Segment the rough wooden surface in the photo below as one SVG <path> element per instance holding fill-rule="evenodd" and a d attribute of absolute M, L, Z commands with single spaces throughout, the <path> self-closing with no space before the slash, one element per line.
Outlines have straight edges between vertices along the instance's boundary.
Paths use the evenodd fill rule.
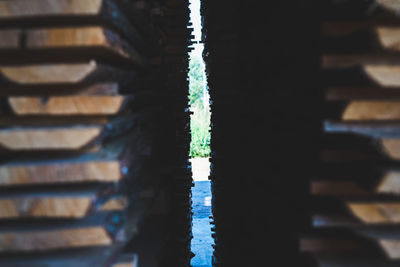
<path fill-rule="evenodd" d="M 75 127 L 61 128 L 29 129 L 23 129 L 19 128 L 11 129 L 4 129 L 0 130 L 0 146 L 10 150 L 19 150 L 62 149 L 79 149 L 93 141 L 95 139 L 99 137 L 102 131 L 102 126 L 96 127 Z"/>
<path fill-rule="evenodd" d="M 30 51 L 38 51 L 43 55 L 49 50 L 58 49 L 59 53 L 67 53 L 67 49 L 75 49 L 68 54 L 72 55 L 82 53 L 88 53 L 88 48 L 94 49 L 103 49 L 98 52 L 99 56 L 107 52 L 112 53 L 117 58 L 119 57 L 130 60 L 134 63 L 140 65 L 144 63 L 143 57 L 129 44 L 125 41 L 121 39 L 119 35 L 112 31 L 104 27 L 98 26 L 85 26 L 81 27 L 46 28 L 37 29 L 23 30 L 16 29 L 14 30 L 0 30 L 0 48 L 5 50 L 4 54 L 13 52 L 16 57 L 22 52 L 25 54 Z M 81 53 L 79 49 L 86 49 L 82 51 Z"/>
<path fill-rule="evenodd" d="M 396 101 L 352 101 L 347 105 L 342 117 L 344 121 L 345 120 L 396 120 L 400 119 L 400 102 Z"/>
<path fill-rule="evenodd" d="M 29 1 L 21 0 L 2 0 L 0 3 L 0 18 L 20 17 L 29 16 L 38 16 L 61 15 L 67 15 L 96 14 L 100 12 L 102 6 L 103 0 L 59 0 L 55 2 L 52 0 L 33 0 Z"/>
<path fill-rule="evenodd" d="M 400 203 L 367 203 L 351 202 L 346 204 L 353 215 L 360 219 L 362 221 L 367 224 L 387 223 L 392 224 L 400 222 Z"/>
<path fill-rule="evenodd" d="M 21 115 L 110 115 L 118 113 L 121 109 L 124 103 L 127 98 L 123 96 L 61 96 L 39 97 L 9 97 L 8 102 L 14 113 Z"/>
<path fill-rule="evenodd" d="M 111 238 L 103 227 L 83 227 L 79 229 L 68 229 L 48 231 L 42 231 L 4 232 L 0 233 L 0 252 L 23 251 L 39 251 L 44 250 L 77 247 L 104 245 L 108 245 L 112 243 Z"/>

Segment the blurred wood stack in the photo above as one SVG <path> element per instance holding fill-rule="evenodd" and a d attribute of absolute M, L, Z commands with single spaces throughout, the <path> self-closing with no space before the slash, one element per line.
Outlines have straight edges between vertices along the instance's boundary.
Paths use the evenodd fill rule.
<path fill-rule="evenodd" d="M 313 257 L 316 266 L 399 266 L 400 262 L 399 246 L 400 242 L 399 230 L 400 202 L 399 194 L 400 126 L 400 82 L 399 78 L 400 62 L 399 54 L 400 34 L 400 1 L 377 0 L 373 1 L 337 1 L 329 0 L 323 2 L 321 10 L 322 23 L 321 32 L 321 81 L 326 101 L 324 107 L 324 135 L 321 141 L 320 161 L 311 176 L 310 191 L 313 196 L 311 203 L 312 229 L 303 235 L 300 242 L 300 249 Z"/>
<path fill-rule="evenodd" d="M 170 109 L 171 104 L 183 112 L 188 89 L 183 86 L 179 89 L 169 87 L 167 77 L 160 69 L 170 67 L 163 60 L 170 52 L 164 48 L 166 40 L 161 28 L 167 18 L 158 11 L 167 8 L 166 3 L 151 1 L 104 0 L 0 0 L 0 125 L 0 266 L 48 267 L 139 266 L 185 266 L 169 263 L 170 250 L 190 255 L 189 246 L 171 247 L 169 240 L 178 237 L 172 227 L 181 217 L 190 215 L 190 210 L 180 210 L 180 214 L 174 214 L 173 195 L 190 193 L 190 189 L 179 187 L 174 180 L 181 150 L 176 144 L 176 126 L 184 133 L 183 124 L 176 124 L 174 111 Z M 190 176 L 184 176 L 185 184 L 190 183 Z M 182 54 L 176 64 L 186 59 Z M 187 40 L 188 36 L 182 36 L 178 40 Z M 181 6 L 189 5 L 186 1 L 182 1 Z M 186 230 L 190 234 L 190 224 Z"/>

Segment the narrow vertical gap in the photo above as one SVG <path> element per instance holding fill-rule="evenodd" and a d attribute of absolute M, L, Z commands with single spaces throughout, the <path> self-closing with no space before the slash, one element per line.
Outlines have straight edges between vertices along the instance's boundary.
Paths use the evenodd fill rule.
<path fill-rule="evenodd" d="M 202 30 L 200 8 L 200 0 L 190 0 L 191 20 L 194 34 L 192 49 L 190 53 L 189 78 L 189 97 L 191 114 L 191 134 L 192 138 L 191 142 L 190 153 L 194 184 L 192 191 L 193 219 L 193 228 L 192 251 L 195 255 L 191 263 L 193 267 L 201 267 L 212 266 L 211 261 L 213 252 L 210 220 L 211 212 L 211 186 L 208 178 L 210 174 L 210 164 L 209 160 L 210 152 L 210 110 L 209 95 L 205 71 L 205 65 L 202 56 L 204 45 L 201 41 L 201 34 Z"/>

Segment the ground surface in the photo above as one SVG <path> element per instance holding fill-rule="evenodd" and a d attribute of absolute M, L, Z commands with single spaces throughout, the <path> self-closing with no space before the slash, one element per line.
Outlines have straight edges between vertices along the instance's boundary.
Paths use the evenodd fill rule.
<path fill-rule="evenodd" d="M 193 178 L 195 182 L 195 185 L 192 189 L 193 213 L 194 211 L 193 220 L 193 231 L 192 250 L 196 255 L 192 260 L 192 267 L 212 267 L 211 260 L 213 249 L 211 245 L 213 242 L 211 235 L 211 228 L 209 216 L 211 216 L 211 196 L 210 181 L 208 180 L 209 172 L 209 163 L 208 158 L 191 159 L 192 164 Z"/>

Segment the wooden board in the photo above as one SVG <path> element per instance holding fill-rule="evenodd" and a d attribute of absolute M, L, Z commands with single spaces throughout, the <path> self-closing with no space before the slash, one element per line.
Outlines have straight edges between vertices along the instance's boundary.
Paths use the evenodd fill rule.
<path fill-rule="evenodd" d="M 396 224 L 400 222 L 400 203 L 395 203 L 374 202 L 370 203 L 356 202 L 348 202 L 346 205 L 350 212 L 364 223 L 369 224 Z"/>
<path fill-rule="evenodd" d="M 127 39 L 136 47 L 141 50 L 146 50 L 146 44 L 142 36 L 129 21 L 123 11 L 119 7 L 118 1 L 112 0 L 60 0 L 55 2 L 51 0 L 32 0 L 28 3 L 24 0 L 0 0 L 0 21 L 2 25 L 7 25 L 10 27 L 20 26 L 24 28 L 46 26 L 50 24 L 54 26 L 58 25 L 63 26 L 77 23 L 87 25 L 108 25 L 116 29 L 123 34 L 123 37 Z"/>
<path fill-rule="evenodd" d="M 351 101 L 346 107 L 341 119 L 345 120 L 400 120 L 400 101 Z"/>
<path fill-rule="evenodd" d="M 111 186 L 95 186 L 89 187 L 74 185 L 76 186 L 64 186 L 64 188 L 53 188 L 37 189 L 35 188 L 15 190 L 11 193 L 9 188 L 5 193 L 0 193 L 0 219 L 35 218 L 82 218 L 97 211 L 121 211 L 125 209 L 128 203 L 126 197 L 122 195 L 112 195 L 117 193 L 115 189 Z"/>
<path fill-rule="evenodd" d="M 13 254 L 4 254 L 0 255 L 0 267 L 43 267 L 43 266 L 50 267 L 91 267 L 106 266 L 113 257 L 121 250 L 120 246 L 114 245 L 112 246 L 100 246 L 85 248 L 65 249 L 53 251 L 47 251 L 41 252 L 37 251 L 33 252 L 20 252 Z"/>
<path fill-rule="evenodd" d="M 118 234 L 123 224 L 123 214 L 117 213 L 104 212 L 88 216 L 82 219 L 74 220 L 42 220 L 6 221 L 0 224 L 0 252 L 35 251 L 53 250 L 55 249 L 99 246 L 110 245 L 116 242 L 113 236 Z M 111 217 L 115 217 L 117 220 L 110 220 Z"/>
<path fill-rule="evenodd" d="M 62 119 L 60 125 L 49 126 L 47 125 L 26 125 L 22 124 L 18 125 L 16 121 L 12 124 L 17 126 L 0 128 L 0 147 L 10 151 L 33 150 L 77 150 L 92 146 L 97 144 L 108 138 L 117 136 L 132 128 L 137 122 L 139 118 L 132 116 L 127 116 L 108 119 L 105 117 L 105 121 L 99 123 L 95 121 L 84 123 L 79 123 L 79 119 L 76 123 L 68 123 L 62 124 Z"/>
<path fill-rule="evenodd" d="M 84 27 L 75 27 L 49 28 L 25 30 L 0 30 L 0 50 L 4 62 L 6 56 L 12 56 L 14 61 L 22 62 L 26 60 L 34 61 L 38 57 L 49 59 L 67 55 L 72 59 L 87 58 L 87 56 L 80 56 L 84 54 L 90 55 L 94 58 L 103 58 L 108 59 L 114 57 L 116 61 L 119 58 L 129 60 L 138 65 L 143 65 L 145 62 L 143 57 L 129 44 L 120 38 L 118 34 L 106 28 L 99 26 L 88 26 Z M 109 54 L 108 58 L 104 54 Z M 19 60 L 20 56 L 23 59 Z"/>
<path fill-rule="evenodd" d="M 4 83 L 27 85 L 31 84 L 66 83 L 76 84 L 81 83 L 120 82 L 118 83 L 126 85 L 133 82 L 135 77 L 135 72 L 125 70 L 103 65 L 98 63 L 95 61 L 91 61 L 86 63 L 58 64 L 46 64 L 17 66 L 0 66 L 0 75 L 3 76 Z"/>
<path fill-rule="evenodd" d="M 55 2 L 51 0 L 33 0 L 27 2 L 23 0 L 2 0 L 0 3 L 0 18 L 39 16 L 59 15 L 63 15 L 98 14 L 101 10 L 103 2 L 102 0 L 59 0 Z"/>
<path fill-rule="evenodd" d="M 113 115 L 118 113 L 125 105 L 129 97 L 121 96 L 98 96 L 94 95 L 84 96 L 79 95 L 77 96 L 61 96 L 39 97 L 9 97 L 8 100 L 9 105 L 14 113 L 18 115 Z"/>
<path fill-rule="evenodd" d="M 15 160 L 4 162 L 0 165 L 0 185 L 5 186 L 40 185 L 41 184 L 75 183 L 86 182 L 115 182 L 119 181 L 126 175 L 129 162 L 124 155 L 124 151 L 127 147 L 118 145 L 114 146 L 112 145 L 103 147 L 100 151 L 93 153 L 87 153 L 82 155 L 67 157 L 37 158 L 32 158 L 25 160 Z"/>

